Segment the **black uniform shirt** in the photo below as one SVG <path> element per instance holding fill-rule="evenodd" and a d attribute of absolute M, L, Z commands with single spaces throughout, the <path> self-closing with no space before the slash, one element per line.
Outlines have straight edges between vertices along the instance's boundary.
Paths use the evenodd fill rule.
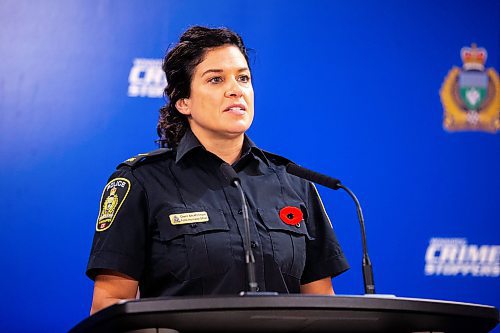
<path fill-rule="evenodd" d="M 93 279 L 100 269 L 108 269 L 123 273 L 139 281 L 141 297 L 219 294 L 236 294 L 247 289 L 247 283 L 243 237 L 244 229 L 240 195 L 237 189 L 229 185 L 219 169 L 222 160 L 204 148 L 189 129 L 175 151 L 165 150 L 151 154 L 146 154 L 119 166 L 104 189 L 87 271 L 87 275 Z M 255 257 L 256 276 L 260 291 L 275 291 L 281 293 L 300 293 L 300 285 L 342 273 L 348 266 L 317 192 L 311 183 L 285 173 L 286 159 L 258 149 L 249 138 L 245 137 L 242 156 L 233 166 L 238 174 L 249 205 L 251 244 Z"/>

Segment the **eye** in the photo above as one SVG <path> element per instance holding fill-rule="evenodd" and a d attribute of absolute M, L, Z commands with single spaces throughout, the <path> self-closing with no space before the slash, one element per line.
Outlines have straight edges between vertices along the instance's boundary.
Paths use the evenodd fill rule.
<path fill-rule="evenodd" d="M 222 77 L 218 76 L 214 77 L 213 77 L 208 80 L 208 83 L 213 83 L 215 84 L 223 82 L 223 81 Z"/>
<path fill-rule="evenodd" d="M 250 80 L 250 76 L 246 74 L 243 74 L 239 76 L 238 79 L 241 82 L 248 83 Z"/>

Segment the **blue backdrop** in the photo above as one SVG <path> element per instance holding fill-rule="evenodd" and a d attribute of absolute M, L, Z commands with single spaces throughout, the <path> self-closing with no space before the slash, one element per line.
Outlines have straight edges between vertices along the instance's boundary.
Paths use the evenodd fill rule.
<path fill-rule="evenodd" d="M 448 132 L 443 129 L 443 111 L 438 90 L 452 66 L 461 67 L 460 48 L 476 43 L 488 51 L 487 67 L 499 68 L 500 1 L 313 1 L 301 2 L 257 0 L 249 1 L 110 1 L 39 1 L 3 0 L 0 4 L 0 181 L 0 220 L 1 286 L 0 332 L 65 331 L 89 314 L 93 283 L 84 275 L 103 186 L 118 163 L 133 155 L 155 149 L 157 110 L 165 102 L 157 96 L 165 83 L 157 65 L 169 45 L 190 25 L 227 26 L 241 33 L 251 52 L 257 115 L 249 134 L 260 147 L 286 156 L 305 166 L 339 178 L 356 193 L 363 204 L 378 293 L 471 302 L 500 306 L 499 252 L 500 142 L 498 134 L 481 132 Z M 354 206 L 346 194 L 319 188 L 352 268 L 333 282 L 338 294 L 362 294 L 360 239 Z M 425 270 L 426 264 L 440 263 L 452 270 L 454 249 L 468 257 L 461 270 L 441 274 Z M 483 270 L 466 273 L 475 267 Z"/>

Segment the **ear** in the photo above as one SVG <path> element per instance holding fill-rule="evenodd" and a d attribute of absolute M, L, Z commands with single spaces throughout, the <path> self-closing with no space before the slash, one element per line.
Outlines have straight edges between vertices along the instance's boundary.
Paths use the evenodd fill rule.
<path fill-rule="evenodd" d="M 191 114 L 190 109 L 190 99 L 188 98 L 180 98 L 175 104 L 175 106 L 180 113 L 185 115 L 187 116 Z"/>

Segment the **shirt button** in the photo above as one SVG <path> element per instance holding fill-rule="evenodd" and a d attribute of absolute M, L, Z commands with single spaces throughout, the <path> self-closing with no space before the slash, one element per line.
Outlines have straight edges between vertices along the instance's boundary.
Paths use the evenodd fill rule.
<path fill-rule="evenodd" d="M 240 209 L 239 211 L 238 209 L 238 214 L 240 214 L 241 215 L 242 213 L 242 209 Z"/>
<path fill-rule="evenodd" d="M 258 246 L 256 242 L 255 241 L 251 241 L 251 246 L 252 248 L 256 248 Z"/>
<path fill-rule="evenodd" d="M 194 223 L 190 225 L 192 229 L 193 228 L 196 228 L 198 226 L 196 225 L 198 224 Z"/>

